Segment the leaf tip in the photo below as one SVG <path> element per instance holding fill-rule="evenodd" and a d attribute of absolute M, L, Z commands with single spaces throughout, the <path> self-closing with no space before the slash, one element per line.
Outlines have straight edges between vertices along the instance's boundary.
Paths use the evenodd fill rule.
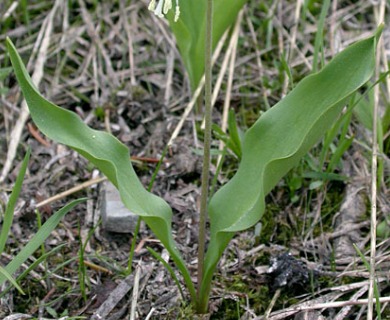
<path fill-rule="evenodd" d="M 11 39 L 10 39 L 8 35 L 6 38 L 6 44 L 9 50 L 10 46 L 11 48 L 13 44 Z"/>
<path fill-rule="evenodd" d="M 6 40 L 6 45 L 8 53 L 9 54 L 11 58 L 11 63 L 12 61 L 12 53 L 18 52 L 17 51 L 11 39 L 7 35 L 5 42 Z"/>
<path fill-rule="evenodd" d="M 375 36 L 377 42 L 378 41 L 381 35 L 384 28 L 384 24 L 383 22 L 379 24 L 375 32 Z"/>

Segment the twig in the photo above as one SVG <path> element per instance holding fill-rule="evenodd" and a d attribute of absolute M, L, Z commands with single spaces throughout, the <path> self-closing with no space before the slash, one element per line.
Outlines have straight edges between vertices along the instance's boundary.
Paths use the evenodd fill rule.
<path fill-rule="evenodd" d="M 174 140 L 176 139 L 180 132 L 183 125 L 193 108 L 202 90 L 205 83 L 205 79 L 204 75 L 203 75 L 196 90 L 195 91 L 191 99 L 191 100 L 185 109 L 181 118 L 170 138 L 167 145 L 172 146 Z M 212 60 L 212 64 L 214 64 L 222 49 L 224 43 L 227 36 L 227 32 L 226 31 L 224 35 L 219 42 L 217 47 L 214 52 Z"/>
<path fill-rule="evenodd" d="M 165 76 L 166 80 L 166 83 L 164 97 L 164 104 L 169 107 L 169 102 L 171 97 L 172 91 L 173 74 L 174 70 L 174 64 L 175 52 L 171 46 L 167 59 L 167 64 Z"/>
<path fill-rule="evenodd" d="M 62 1 L 56 0 L 56 1 L 52 9 L 42 25 L 41 31 L 43 35 L 42 40 L 40 43 L 40 47 L 35 64 L 35 68 L 32 76 L 32 80 L 36 87 L 38 87 L 43 77 L 43 70 L 47 55 L 48 48 L 50 43 L 50 39 L 52 31 L 53 25 L 53 19 L 58 7 Z M 8 174 L 11 168 L 16 155 L 17 148 L 26 122 L 29 115 L 29 112 L 27 104 L 24 99 L 22 104 L 20 114 L 18 119 L 13 129 L 11 134 L 11 138 L 8 147 L 7 158 L 4 165 L 0 178 L 0 183 L 4 181 Z"/>
<path fill-rule="evenodd" d="M 269 106 L 268 99 L 268 90 L 265 88 L 263 79 L 264 77 L 263 65 L 262 63 L 261 56 L 262 54 L 259 49 L 259 45 L 257 40 L 257 36 L 251 19 L 249 13 L 246 16 L 246 20 L 254 46 L 256 63 L 258 68 L 259 75 L 259 79 L 261 86 L 262 89 L 259 91 L 262 92 L 263 98 L 265 102 L 266 108 L 270 107 Z"/>
<path fill-rule="evenodd" d="M 93 20 L 85 5 L 84 0 L 78 0 L 78 3 L 81 9 L 81 14 L 83 19 L 86 24 L 87 28 L 87 32 L 89 36 L 93 42 L 99 50 L 104 60 L 107 73 L 109 75 L 109 79 L 115 87 L 119 87 L 119 83 L 118 78 L 116 75 L 110 59 L 109 55 L 102 42 L 98 35 L 97 31 L 94 27 Z"/>
<path fill-rule="evenodd" d="M 138 298 L 139 290 L 139 284 L 141 268 L 140 265 L 137 265 L 134 280 L 134 285 L 132 297 L 131 308 L 130 316 L 130 320 L 135 320 L 136 318 L 136 310 Z"/>
<path fill-rule="evenodd" d="M 223 110 L 221 128 L 223 132 L 226 132 L 227 126 L 229 107 L 230 109 L 230 103 L 232 88 L 234 73 L 234 69 L 236 60 L 236 56 L 238 40 L 240 27 L 243 15 L 243 10 L 241 10 L 236 20 L 229 49 L 232 47 L 232 52 L 230 57 L 230 61 L 228 77 L 226 92 Z M 218 157 L 216 166 L 218 167 L 222 158 L 222 153 Z M 221 139 L 219 146 L 219 150 L 223 150 L 224 144 Z"/>
<path fill-rule="evenodd" d="M 269 316 L 277 300 L 280 295 L 281 291 L 281 289 L 278 289 L 275 293 L 266 311 L 265 310 L 264 318 L 268 320 L 269 318 Z"/>
<path fill-rule="evenodd" d="M 303 1 L 302 0 L 298 0 L 297 3 L 295 10 L 294 19 L 294 24 L 291 33 L 290 44 L 287 50 L 286 59 L 286 60 L 288 64 L 292 61 L 294 53 L 294 49 L 297 48 L 296 42 L 298 27 L 300 19 L 301 8 L 303 3 Z M 288 89 L 289 81 L 290 80 L 288 76 L 285 76 L 283 86 L 283 90 L 282 88 L 283 95 L 287 93 Z"/>
<path fill-rule="evenodd" d="M 379 98 L 379 85 L 376 85 L 374 89 L 374 105 L 373 118 L 372 155 L 371 182 L 371 223 L 370 234 L 371 238 L 370 247 L 371 247 L 370 254 L 370 281 L 369 286 L 367 319 L 369 320 L 373 319 L 374 307 L 373 309 L 374 299 L 374 289 L 376 273 L 375 267 L 376 261 L 375 262 L 376 250 L 376 239 L 377 217 L 377 163 L 378 143 L 377 138 L 378 120 Z M 377 46 L 375 65 L 376 63 L 375 72 L 375 77 L 379 79 L 380 73 L 380 66 L 381 58 L 380 45 Z M 385 5 L 385 1 L 383 0 L 380 3 L 378 19 L 377 18 L 378 24 L 383 23 L 384 19 Z M 382 37 L 378 40 L 381 44 Z"/>
<path fill-rule="evenodd" d="M 27 126 L 30 133 L 37 141 L 46 147 L 50 147 L 51 146 L 50 142 L 49 142 L 46 140 L 40 135 L 39 130 L 30 123 L 28 123 Z"/>
<path fill-rule="evenodd" d="M 38 203 L 38 204 L 34 207 L 39 208 L 53 202 L 61 199 L 69 195 L 84 189 L 90 186 L 104 181 L 108 179 L 105 177 L 100 177 L 98 178 L 92 179 L 85 182 L 70 189 L 56 195 Z"/>
<path fill-rule="evenodd" d="M 152 315 L 156 309 L 154 308 L 156 307 L 152 307 L 150 311 L 145 319 L 145 320 L 149 320 L 152 316 Z"/>
<path fill-rule="evenodd" d="M 354 301 L 347 300 L 349 301 L 339 301 L 323 303 L 311 304 L 304 304 L 296 306 L 291 307 L 280 311 L 276 311 L 275 313 L 270 316 L 269 320 L 275 320 L 284 319 L 288 317 L 301 311 L 321 309 L 339 308 L 351 305 L 367 305 L 369 300 L 370 299 L 359 299 Z M 378 299 L 380 303 L 390 302 L 390 297 L 383 297 Z M 265 320 L 264 316 L 260 316 L 253 319 L 254 320 Z M 374 299 L 374 303 L 376 302 Z"/>
<path fill-rule="evenodd" d="M 107 273 L 105 274 L 112 275 L 113 273 L 111 271 L 106 268 L 105 268 L 94 263 L 86 260 L 84 260 L 84 265 L 98 272 Z"/>
<path fill-rule="evenodd" d="M 91 318 L 91 320 L 101 320 L 106 319 L 109 314 L 126 294 L 130 291 L 133 286 L 134 277 L 133 273 L 119 283 L 117 287 L 112 291 L 104 302 L 99 307 L 94 313 Z"/>
<path fill-rule="evenodd" d="M 344 306 L 338 313 L 334 319 L 335 320 L 341 320 L 346 319 L 347 315 L 349 314 L 352 307 L 352 305 L 347 305 L 349 306 Z M 350 299 L 350 301 L 355 301 L 360 297 L 367 292 L 368 287 L 366 286 L 363 287 L 359 289 Z"/>
<path fill-rule="evenodd" d="M 229 60 L 230 60 L 232 54 L 233 48 L 235 45 L 234 35 L 232 35 L 227 49 L 223 60 L 218 74 L 217 79 L 214 85 L 212 97 L 212 107 L 214 107 L 225 75 L 229 64 Z M 205 126 L 205 120 L 204 118 L 201 125 L 201 129 L 204 130 Z"/>
<path fill-rule="evenodd" d="M 124 1 L 122 0 L 120 3 L 121 15 L 126 33 L 127 38 L 128 42 L 128 51 L 129 59 L 130 75 L 131 85 L 134 86 L 136 85 L 135 70 L 134 58 L 133 39 L 131 31 L 131 28 L 128 22 L 128 19 L 126 13 Z"/>
<path fill-rule="evenodd" d="M 1 19 L 3 21 L 4 21 L 9 18 L 14 11 L 15 11 L 19 4 L 19 2 L 18 1 L 14 1 L 9 7 Z"/>
<path fill-rule="evenodd" d="M 336 15 L 338 3 L 338 0 L 333 0 L 332 3 L 332 13 L 330 17 L 330 27 L 329 38 L 331 55 L 333 56 L 335 55 L 337 51 L 336 40 L 336 25 L 337 27 L 336 20 L 337 22 Z"/>

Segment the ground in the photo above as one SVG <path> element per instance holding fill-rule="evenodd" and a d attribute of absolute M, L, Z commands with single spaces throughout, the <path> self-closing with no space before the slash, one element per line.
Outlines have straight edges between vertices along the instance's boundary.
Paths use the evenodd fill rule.
<path fill-rule="evenodd" d="M 31 157 L 9 237 L 0 264 L 6 266 L 50 216 L 71 200 L 86 196 L 88 200 L 69 212 L 42 247 L 32 255 L 14 276 L 18 276 L 44 254 L 49 254 L 38 266 L 19 282 L 26 296 L 4 284 L 1 295 L 2 318 L 20 313 L 27 317 L 42 319 L 98 319 L 97 314 L 104 314 L 103 319 L 187 319 L 192 317 L 186 290 L 183 297 L 166 268 L 151 255 L 146 247 L 151 247 L 166 259 L 170 256 L 145 225 L 141 223 L 130 271 L 129 262 L 133 234 L 109 233 L 100 222 L 101 183 L 81 188 L 67 196 L 61 196 L 36 210 L 39 203 L 98 177 L 100 173 L 77 153 L 44 137 L 31 120 L 23 115 L 21 94 L 13 73 L 0 80 L 0 166 L 2 173 L 0 200 L 2 217 L 25 153 L 31 148 Z M 367 298 L 369 273 L 354 243 L 368 259 L 370 232 L 370 173 L 372 133 L 363 116 L 357 112 L 343 123 L 328 148 L 323 168 L 317 164 L 326 143 L 321 142 L 289 173 L 267 197 L 267 209 L 260 224 L 235 236 L 222 258 L 214 280 L 210 303 L 210 319 L 266 319 L 306 319 L 304 313 L 310 319 L 366 319 L 366 304 L 355 302 Z M 166 22 L 147 11 L 147 1 L 59 1 L 39 0 L 14 2 L 6 0 L 0 4 L 0 68 L 11 66 L 3 42 L 7 35 L 13 40 L 29 70 L 35 77 L 44 96 L 58 105 L 76 112 L 90 127 L 110 132 L 129 147 L 135 169 L 144 185 L 148 186 L 158 161 L 191 97 L 188 79 L 173 37 Z M 305 1 L 300 10 L 295 10 L 301 1 L 268 1 L 252 0 L 246 5 L 240 27 L 232 88 L 230 92 L 230 107 L 234 109 L 239 127 L 244 131 L 266 110 L 282 98 L 294 84 L 311 72 L 316 34 L 324 5 L 322 1 Z M 202 114 L 199 108 L 188 119 L 167 154 L 153 184 L 153 192 L 167 200 L 174 210 L 173 223 L 174 237 L 196 281 L 197 230 L 203 133 L 201 127 Z M 378 218 L 384 231 L 377 236 L 377 280 L 380 294 L 382 319 L 390 318 L 389 299 L 389 245 L 386 220 L 390 212 L 389 173 L 390 140 L 389 135 L 389 79 L 382 79 L 379 111 L 382 136 L 377 198 Z M 325 19 L 323 40 L 323 54 L 325 61 L 354 41 L 369 36 L 375 29 L 377 8 L 374 1 L 332 1 Z M 229 152 L 212 186 L 217 189 L 233 175 L 238 165 L 237 156 Z M 226 76 L 218 93 L 213 114 L 213 121 L 219 126 L 227 89 Z M 381 57 L 390 58 L 390 29 L 386 26 Z M 216 80 L 228 45 L 228 38 L 213 70 Z M 340 146 L 352 136 L 353 142 L 344 150 Z M 217 172 L 216 155 L 211 169 L 213 176 Z M 215 135 L 213 146 L 217 151 L 219 142 Z M 286 52 L 290 52 L 287 63 L 283 63 Z M 12 146 L 17 146 L 15 155 L 11 153 Z M 338 159 L 337 150 L 344 151 Z M 45 40 L 49 46 L 43 50 Z"/>

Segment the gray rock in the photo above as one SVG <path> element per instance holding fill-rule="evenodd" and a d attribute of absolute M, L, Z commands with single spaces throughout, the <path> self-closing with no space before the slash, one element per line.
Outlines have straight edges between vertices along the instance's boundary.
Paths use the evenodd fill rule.
<path fill-rule="evenodd" d="M 133 233 L 137 224 L 138 216 L 133 213 L 128 209 L 124 205 L 121 200 L 119 192 L 114 185 L 107 181 L 104 181 L 103 188 L 101 198 L 101 212 L 103 227 L 106 231 L 121 233 Z"/>

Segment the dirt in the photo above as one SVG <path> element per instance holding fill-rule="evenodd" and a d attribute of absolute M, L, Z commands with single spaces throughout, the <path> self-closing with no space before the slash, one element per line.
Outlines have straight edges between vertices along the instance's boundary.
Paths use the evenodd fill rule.
<path fill-rule="evenodd" d="M 291 182 L 310 161 L 305 161 L 282 181 L 267 198 L 267 210 L 261 223 L 235 237 L 222 257 L 213 284 L 210 302 L 210 319 L 262 319 L 267 311 L 272 319 L 365 319 L 365 305 L 334 307 L 332 301 L 355 301 L 366 297 L 368 272 L 351 245 L 351 239 L 358 239 L 361 250 L 367 249 L 369 238 L 369 189 L 369 164 L 366 145 L 370 143 L 370 133 L 355 120 L 348 133 L 359 138 L 343 158 L 352 167 L 359 158 L 359 165 L 349 172 L 362 188 L 334 181 L 312 191 L 309 179 L 300 178 L 301 186 L 295 190 Z M 178 52 L 172 45 L 174 40 L 163 20 L 158 20 L 146 10 L 146 2 L 97 2 L 81 1 L 58 2 L 59 10 L 54 17 L 43 77 L 39 86 L 44 95 L 55 103 L 75 112 L 91 127 L 110 132 L 129 147 L 135 169 L 144 187 L 148 186 L 159 159 L 190 98 L 190 90 Z M 92 318 L 102 311 L 105 319 L 128 319 L 133 305 L 138 319 L 188 319 L 194 316 L 188 304 L 189 295 L 184 289 L 184 299 L 168 271 L 146 249 L 150 246 L 169 262 L 169 255 L 143 223 L 137 237 L 132 272 L 128 272 L 129 253 L 134 234 L 107 233 L 99 220 L 100 184 L 94 184 L 39 208 L 42 223 L 71 200 L 86 196 L 88 200 L 68 213 L 44 246 L 44 252 L 60 248 L 19 283 L 28 295 L 22 296 L 14 288 L 1 299 L 0 318 L 18 313 L 37 318 L 62 319 L 66 316 Z M 240 37 L 241 44 L 235 70 L 235 80 L 231 95 L 231 106 L 236 112 L 240 127 L 244 130 L 266 109 L 286 93 L 286 78 L 279 58 L 290 44 L 296 3 L 285 1 L 254 1 L 247 7 Z M 27 148 L 31 148 L 31 157 L 6 248 L 0 259 L 0 265 L 6 265 L 38 230 L 36 204 L 99 176 L 99 172 L 75 152 L 44 137 L 28 118 L 17 142 L 17 151 L 10 170 L 0 188 L 1 218 Z M 191 115 L 164 159 L 153 186 L 153 192 L 166 200 L 172 207 L 174 237 L 195 281 L 196 275 L 202 141 L 202 112 Z M 21 6 L 13 13 L 6 24 L 0 25 L 0 66 L 8 65 L 3 40 L 7 34 L 13 38 L 25 61 L 30 59 L 29 72 L 35 71 L 36 62 L 34 44 L 46 29 L 40 27 L 54 5 L 47 1 L 32 1 L 27 5 L 31 23 L 28 28 Z M 326 25 L 332 36 L 325 40 L 331 49 L 325 51 L 327 57 L 351 41 L 371 33 L 374 22 L 371 3 L 364 1 L 336 1 Z M 0 96 L 0 167 L 4 167 L 8 157 L 14 128 L 20 115 L 20 94 L 14 76 L 10 75 L 0 85 L 10 90 Z M 311 2 L 306 24 L 296 34 L 297 51 L 291 59 L 292 75 L 297 81 L 310 72 L 314 38 L 320 12 L 317 2 Z M 289 267 L 304 271 L 304 282 L 299 289 L 279 284 L 270 270 L 273 259 L 287 255 Z M 378 280 L 383 298 L 388 296 L 389 240 L 382 239 L 378 246 Z M 389 213 L 388 154 L 384 154 L 385 166 L 383 182 L 378 194 L 379 216 L 381 220 Z M 359 192 L 359 210 L 366 205 L 361 214 L 346 222 L 342 205 L 352 189 Z M 229 153 L 217 183 L 218 187 L 237 169 L 237 159 Z M 225 94 L 224 87 L 217 98 L 213 115 L 215 123 L 220 123 Z M 82 277 L 79 259 L 80 249 L 86 243 L 84 256 L 85 266 L 85 297 L 80 285 Z M 16 277 L 44 253 L 40 248 L 18 272 Z M 11 3 L 0 3 L 0 17 Z M 386 301 L 383 305 L 383 319 L 390 314 Z M 339 239 L 348 241 L 348 250 L 338 245 Z M 349 261 L 342 260 L 344 250 L 348 251 Z M 274 31 L 266 45 L 267 30 Z M 221 68 L 222 58 L 217 63 L 215 72 Z M 343 222 L 352 228 L 339 229 Z M 328 307 L 313 309 L 326 302 Z M 311 152 L 314 158 L 321 146 Z M 338 233 L 341 229 L 354 237 Z M 307 312 L 307 303 L 315 307 Z M 133 66 L 129 60 L 132 51 Z M 218 149 L 218 140 L 212 146 Z"/>

